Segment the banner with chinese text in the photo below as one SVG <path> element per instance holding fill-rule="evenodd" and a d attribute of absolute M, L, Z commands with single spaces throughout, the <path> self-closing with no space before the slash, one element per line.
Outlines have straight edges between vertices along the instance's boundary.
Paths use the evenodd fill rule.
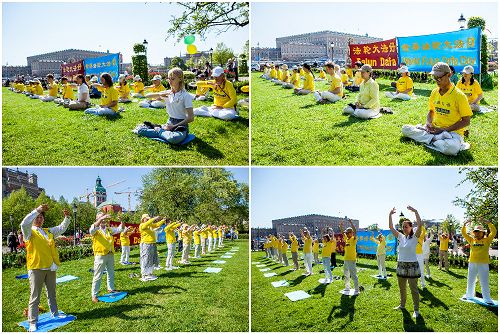
<path fill-rule="evenodd" d="M 139 229 L 139 224 L 135 224 L 125 223 L 125 226 L 128 227 L 130 226 L 133 230 L 129 237 L 130 241 L 130 245 L 137 245 L 139 244 L 141 239 Z M 113 234 L 114 243 L 114 247 L 118 249 L 121 245 L 120 238 L 120 234 L 116 234 L 114 236 Z M 110 221 L 110 226 L 113 227 L 119 227 L 121 223 L 121 222 Z"/>
<path fill-rule="evenodd" d="M 350 52 L 350 57 L 353 64 L 358 61 L 371 66 L 375 69 L 398 69 L 398 57 L 396 43 L 396 38 L 375 43 L 363 44 L 349 44 Z"/>
<path fill-rule="evenodd" d="M 357 239 L 356 249 L 357 253 L 364 254 L 376 254 L 377 247 L 377 243 L 369 239 L 372 235 L 372 231 L 358 231 L 357 233 L 358 241 Z M 383 230 L 379 232 L 375 232 L 374 237 L 376 238 L 379 233 L 382 233 L 386 239 L 386 255 L 396 255 L 396 249 L 397 241 L 396 239 L 390 230 Z"/>
<path fill-rule="evenodd" d="M 84 74 L 84 65 L 83 60 L 82 60 L 72 63 L 62 64 L 61 67 L 61 76 L 66 76 L 69 80 L 74 81 L 75 76 L 79 74 Z"/>
<path fill-rule="evenodd" d="M 88 75 L 95 75 L 99 78 L 102 73 L 106 72 L 110 74 L 114 82 L 116 82 L 118 78 L 119 72 L 119 54 L 109 54 L 111 55 L 95 58 L 89 58 L 84 60 L 85 74 Z"/>
<path fill-rule="evenodd" d="M 457 73 L 461 71 L 465 66 L 469 65 L 473 66 L 475 73 L 479 73 L 480 69 L 480 52 L 481 28 L 475 28 L 438 34 L 427 35 L 406 37 L 398 37 L 398 46 L 399 62 L 405 62 L 410 71 L 431 71 L 433 65 L 438 62 L 444 62 L 455 67 Z"/>

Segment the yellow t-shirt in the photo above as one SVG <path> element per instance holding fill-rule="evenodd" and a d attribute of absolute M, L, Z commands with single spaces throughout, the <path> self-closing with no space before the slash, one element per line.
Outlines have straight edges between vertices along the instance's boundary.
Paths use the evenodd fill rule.
<path fill-rule="evenodd" d="M 344 248 L 344 260 L 350 260 L 355 261 L 356 259 L 356 254 L 357 256 L 356 249 L 357 237 L 353 236 L 349 239 L 348 239 L 346 234 L 344 234 L 345 245 Z"/>
<path fill-rule="evenodd" d="M 360 86 L 363 81 L 363 79 L 361 75 L 361 72 L 359 71 L 357 71 L 354 76 L 354 83 L 356 86 Z"/>
<path fill-rule="evenodd" d="M 58 89 L 59 89 L 58 85 L 54 82 L 51 84 L 50 84 L 48 88 L 49 92 L 49 96 L 53 97 L 57 97 L 58 93 Z"/>
<path fill-rule="evenodd" d="M 363 81 L 360 86 L 359 94 L 356 97 L 356 101 L 362 104 L 364 108 L 369 109 L 375 109 L 375 110 L 380 108 L 379 93 L 379 86 L 377 82 L 376 83 L 371 77 L 367 82 Z"/>
<path fill-rule="evenodd" d="M 233 109 L 237 102 L 236 92 L 233 85 L 230 81 L 226 80 L 223 85 L 223 87 L 216 85 L 213 90 L 214 100 L 214 104 L 220 107 Z"/>
<path fill-rule="evenodd" d="M 385 255 L 386 253 L 386 240 L 384 236 L 382 236 L 382 240 L 380 241 L 376 238 L 370 237 L 370 239 L 376 243 L 377 243 L 377 252 L 376 250 L 377 255 Z"/>
<path fill-rule="evenodd" d="M 449 242 L 449 238 L 444 238 L 441 236 L 439 236 L 440 244 L 439 250 L 442 251 L 447 251 L 448 249 Z"/>
<path fill-rule="evenodd" d="M 287 70 L 283 70 L 282 73 L 281 81 L 285 82 L 286 83 L 290 82 L 290 78 L 289 71 Z"/>
<path fill-rule="evenodd" d="M 182 223 L 172 222 L 171 223 L 167 225 L 164 229 L 164 230 L 166 234 L 166 238 L 167 244 L 171 244 L 176 242 L 175 231 L 175 229 L 179 227 L 181 224 Z"/>
<path fill-rule="evenodd" d="M 17 85 L 17 90 L 18 90 L 22 92 L 26 90 L 26 86 L 23 84 L 21 83 Z"/>
<path fill-rule="evenodd" d="M 304 238 L 304 247 L 303 252 L 306 253 L 311 253 L 312 247 L 312 238 L 310 237 L 306 238 Z"/>
<path fill-rule="evenodd" d="M 193 233 L 194 244 L 196 245 L 200 245 L 201 244 L 200 233 L 200 232 L 195 230 Z"/>
<path fill-rule="evenodd" d="M 295 236 L 291 236 L 290 238 L 291 242 L 291 252 L 297 252 L 298 250 L 298 241 L 296 237 Z"/>
<path fill-rule="evenodd" d="M 139 229 L 141 237 L 141 243 L 151 244 L 156 243 L 156 234 L 154 230 L 153 232 L 153 229 L 161 226 L 164 222 L 164 219 L 156 223 L 156 224 L 152 222 L 154 222 L 154 218 L 152 218 L 147 221 L 139 225 Z"/>
<path fill-rule="evenodd" d="M 161 92 L 166 90 L 164 86 L 160 83 L 158 86 L 154 86 L 149 89 L 151 92 L 156 93 Z"/>
<path fill-rule="evenodd" d="M 462 230 L 462 234 L 467 241 L 470 245 L 470 254 L 469 263 L 489 263 L 489 248 L 491 243 L 493 239 L 496 234 L 496 230 L 495 226 L 491 223 L 488 224 L 490 230 L 490 234 L 479 240 L 466 234 L 466 226 L 463 226 Z"/>
<path fill-rule="evenodd" d="M 336 253 L 337 242 L 335 237 L 333 237 L 330 242 L 331 244 L 331 253 Z"/>
<path fill-rule="evenodd" d="M 322 257 L 330 257 L 332 253 L 332 241 L 329 241 L 325 244 L 323 244 L 322 251 Z"/>
<path fill-rule="evenodd" d="M 69 83 L 62 85 L 62 91 L 63 99 L 74 99 L 74 93 L 73 89 L 70 85 Z"/>
<path fill-rule="evenodd" d="M 269 73 L 270 78 L 276 79 L 277 77 L 277 70 L 273 68 L 272 70 L 271 68 L 270 75 Z"/>
<path fill-rule="evenodd" d="M 322 70 L 320 71 L 319 72 L 319 78 L 322 79 L 326 79 L 326 73 Z"/>
<path fill-rule="evenodd" d="M 288 245 L 286 241 L 283 240 L 281 243 L 281 251 L 284 253 L 286 253 L 288 249 Z"/>
<path fill-rule="evenodd" d="M 446 128 L 456 123 L 463 117 L 472 116 L 472 111 L 468 102 L 467 98 L 462 91 L 458 90 L 452 83 L 450 89 L 442 97 L 439 93 L 439 87 L 437 87 L 433 90 L 429 99 L 429 109 L 433 114 L 433 118 L 432 125 L 441 128 Z M 453 131 L 463 136 L 465 128 L 464 128 Z"/>
<path fill-rule="evenodd" d="M 348 77 L 349 78 L 353 78 L 353 72 L 352 68 L 348 68 L 346 69 L 346 73 Z"/>
<path fill-rule="evenodd" d="M 419 236 L 416 248 L 416 254 L 422 254 L 422 247 L 424 240 L 424 239 L 426 232 L 425 227 L 422 226 L 420 237 Z"/>
<path fill-rule="evenodd" d="M 300 76 L 304 76 L 305 74 L 305 70 L 304 72 L 303 68 L 302 68 L 299 70 Z"/>
<path fill-rule="evenodd" d="M 460 89 L 466 96 L 467 98 L 469 103 L 472 103 L 481 94 L 483 94 L 483 92 L 480 85 L 477 80 L 474 80 L 474 81 L 473 85 L 470 85 L 470 81 L 466 81 L 463 84 L 461 80 L 457 82 L 456 88 Z"/>
<path fill-rule="evenodd" d="M 142 81 L 137 81 L 133 83 L 132 84 L 132 88 L 133 86 L 134 93 L 138 93 L 143 94 L 144 92 L 144 85 Z"/>
<path fill-rule="evenodd" d="M 102 93 L 100 103 L 101 101 L 101 105 L 106 105 L 112 102 L 113 101 L 118 101 L 118 91 L 113 87 L 108 87 L 101 91 Z M 118 104 L 114 105 L 116 106 L 109 108 L 117 112 L 118 110 Z"/>
<path fill-rule="evenodd" d="M 308 72 L 304 74 L 304 78 L 303 89 L 305 90 L 314 91 L 315 87 L 314 79 L 313 75 L 309 72 Z"/>
<path fill-rule="evenodd" d="M 319 242 L 313 242 L 312 251 L 314 253 L 319 253 Z"/>
<path fill-rule="evenodd" d="M 413 80 L 408 76 L 401 76 L 396 83 L 396 89 L 400 92 L 407 91 L 405 90 L 411 89 L 407 94 L 411 96 L 413 93 Z"/>
<path fill-rule="evenodd" d="M 120 240 L 121 246 L 130 246 L 130 243 L 129 232 L 121 232 L 120 235 Z"/>
<path fill-rule="evenodd" d="M 34 87 L 33 93 L 36 95 L 43 95 L 43 88 L 41 84 L 36 84 Z"/>
<path fill-rule="evenodd" d="M 283 73 L 281 69 L 278 69 L 277 72 L 277 78 L 278 80 L 282 80 L 283 76 Z"/>
<path fill-rule="evenodd" d="M 197 81 L 196 84 L 197 88 L 195 94 L 196 95 L 200 95 L 198 96 L 204 95 L 210 90 L 211 84 L 215 83 L 213 82 L 215 81 Z"/>
<path fill-rule="evenodd" d="M 331 75 L 331 85 L 329 90 L 332 92 L 338 88 L 340 88 L 340 89 L 339 93 L 335 94 L 341 97 L 343 96 L 343 91 L 342 87 L 343 87 L 341 80 L 337 75 L 333 75 L 332 77 Z"/>
<path fill-rule="evenodd" d="M 343 75 L 342 73 L 341 80 L 344 86 L 349 86 L 353 84 L 349 81 L 349 77 L 345 72 Z"/>
<path fill-rule="evenodd" d="M 294 72 L 291 77 L 291 81 L 290 81 L 294 86 L 294 88 L 300 88 L 300 75 L 298 72 Z"/>
<path fill-rule="evenodd" d="M 187 230 L 183 230 L 181 233 L 183 242 L 183 244 L 187 244 L 186 245 L 190 243 L 192 236 L 192 232 Z"/>
<path fill-rule="evenodd" d="M 119 85 L 117 85 L 116 88 L 119 94 L 119 97 L 124 99 L 128 99 L 129 97 L 130 92 L 130 88 L 127 84 L 123 86 Z"/>

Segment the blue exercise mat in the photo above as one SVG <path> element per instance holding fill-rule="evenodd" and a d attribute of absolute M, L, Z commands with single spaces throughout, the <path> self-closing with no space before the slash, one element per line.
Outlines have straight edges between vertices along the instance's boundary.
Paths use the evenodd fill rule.
<path fill-rule="evenodd" d="M 475 297 L 471 299 L 467 299 L 466 300 L 465 295 L 460 298 L 459 299 L 466 302 L 479 304 L 480 305 L 490 307 L 498 307 L 498 301 L 494 300 L 493 299 L 493 304 L 489 304 L 485 302 L 483 298 L 481 298 Z"/>
<path fill-rule="evenodd" d="M 19 279 L 28 279 L 28 274 L 20 274 L 22 275 L 18 275 L 14 278 Z"/>
<path fill-rule="evenodd" d="M 304 299 L 311 297 L 312 296 L 302 290 L 297 290 L 299 291 L 288 292 L 290 293 L 285 293 L 285 296 L 289 298 L 292 302 Z"/>
<path fill-rule="evenodd" d="M 97 297 L 97 299 L 103 302 L 110 303 L 112 303 L 120 300 L 124 298 L 127 294 L 127 292 L 123 291 L 119 292 L 116 292 L 110 293 L 100 296 Z"/>
<path fill-rule="evenodd" d="M 187 144 L 196 138 L 195 135 L 190 133 L 187 136 L 183 141 L 175 145 L 179 145 L 182 146 Z M 170 143 L 164 139 L 160 138 L 150 138 L 150 139 L 158 141 L 165 143 Z"/>
<path fill-rule="evenodd" d="M 56 284 L 61 283 L 67 282 L 73 280 L 78 279 L 78 277 L 70 275 L 67 275 L 60 277 L 56 279 Z"/>
<path fill-rule="evenodd" d="M 68 324 L 76 319 L 76 317 L 72 315 L 67 315 L 64 312 L 60 311 L 59 312 L 60 315 L 65 315 L 65 317 L 61 318 L 53 318 L 51 313 L 49 312 L 39 315 L 37 326 L 38 327 L 36 332 L 47 332 L 63 326 Z M 29 329 L 29 324 L 28 320 L 18 323 L 18 325 L 24 328 L 28 331 Z"/>

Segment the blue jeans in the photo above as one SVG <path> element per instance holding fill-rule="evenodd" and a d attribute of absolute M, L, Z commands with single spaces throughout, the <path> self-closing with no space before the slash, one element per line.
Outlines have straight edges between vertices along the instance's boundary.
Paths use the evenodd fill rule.
<path fill-rule="evenodd" d="M 95 107 L 93 108 L 89 108 L 85 110 L 85 113 L 90 114 L 92 114 L 100 116 L 108 115 L 112 116 L 117 115 L 117 112 L 109 108 Z"/>
<path fill-rule="evenodd" d="M 323 265 L 325 273 L 325 277 L 326 279 L 333 280 L 333 275 L 330 266 L 330 257 L 323 257 L 322 260 Z"/>
<path fill-rule="evenodd" d="M 150 138 L 159 138 L 163 139 L 172 144 L 178 144 L 182 142 L 186 138 L 188 134 L 188 130 L 184 131 L 172 131 L 161 129 L 157 132 L 155 129 L 151 129 L 143 128 L 137 132 L 138 135 L 143 136 Z M 169 118 L 169 119 L 167 124 L 174 125 L 184 120 L 180 119 Z"/>

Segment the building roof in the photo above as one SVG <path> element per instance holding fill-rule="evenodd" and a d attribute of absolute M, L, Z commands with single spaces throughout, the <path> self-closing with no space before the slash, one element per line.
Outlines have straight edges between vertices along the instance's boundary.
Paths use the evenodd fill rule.
<path fill-rule="evenodd" d="M 110 205 L 114 206 L 115 205 L 119 205 L 120 207 L 120 204 L 115 202 L 116 201 L 107 201 L 103 202 L 97 206 L 97 209 L 100 209 L 106 206 Z"/>

